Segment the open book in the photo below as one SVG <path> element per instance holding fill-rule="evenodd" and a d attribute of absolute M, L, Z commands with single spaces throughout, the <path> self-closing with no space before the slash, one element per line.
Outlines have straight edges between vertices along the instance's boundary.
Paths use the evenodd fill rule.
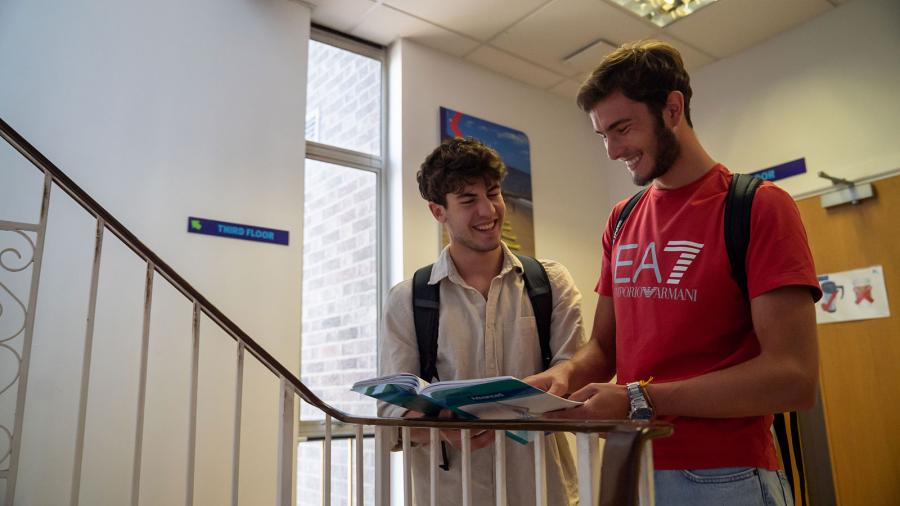
<path fill-rule="evenodd" d="M 410 373 L 401 373 L 360 381 L 354 384 L 352 390 L 383 401 L 430 415 L 437 415 L 441 409 L 447 409 L 464 418 L 475 419 L 525 419 L 537 417 L 544 413 L 579 406 L 582 402 L 565 399 L 541 390 L 511 376 L 506 376 L 465 380 L 443 381 L 432 384 Z"/>

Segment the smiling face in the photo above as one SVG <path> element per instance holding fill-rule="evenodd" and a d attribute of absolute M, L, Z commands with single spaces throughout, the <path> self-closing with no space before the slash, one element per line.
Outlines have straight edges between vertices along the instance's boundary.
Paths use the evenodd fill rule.
<path fill-rule="evenodd" d="M 661 114 L 654 114 L 646 104 L 626 98 L 621 92 L 615 92 L 600 101 L 591 109 L 589 114 L 595 131 L 602 136 L 610 159 L 624 162 L 636 185 L 642 186 L 666 174 L 681 154 L 680 145 L 674 133 L 664 122 Z"/>
<path fill-rule="evenodd" d="M 459 192 L 446 194 L 446 207 L 430 201 L 429 206 L 434 217 L 447 228 L 451 248 L 463 248 L 476 252 L 491 252 L 500 247 L 501 229 L 505 214 L 505 207 L 499 183 L 486 183 L 481 179 L 471 182 L 467 182 Z"/>

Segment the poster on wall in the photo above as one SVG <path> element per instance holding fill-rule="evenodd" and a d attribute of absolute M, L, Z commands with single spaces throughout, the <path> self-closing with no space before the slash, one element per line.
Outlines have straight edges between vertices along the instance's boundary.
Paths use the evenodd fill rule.
<path fill-rule="evenodd" d="M 479 140 L 497 151 L 507 166 L 508 174 L 502 185 L 502 191 L 506 207 L 505 219 L 502 225 L 501 238 L 514 253 L 534 256 L 535 250 L 530 152 L 530 146 L 528 136 L 523 132 L 456 111 L 440 107 L 441 141 L 457 137 L 471 137 Z M 444 230 L 442 244 L 448 244 L 448 238 Z"/>
<path fill-rule="evenodd" d="M 858 320 L 890 317 L 890 313 L 882 266 L 878 265 L 870 267 L 848 271 L 819 275 L 818 280 L 823 293 L 822 299 L 816 304 L 816 320 L 818 324 Z"/>

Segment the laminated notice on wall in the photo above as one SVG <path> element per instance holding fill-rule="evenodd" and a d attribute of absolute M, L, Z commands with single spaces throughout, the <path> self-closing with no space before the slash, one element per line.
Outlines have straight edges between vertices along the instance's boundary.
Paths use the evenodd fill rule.
<path fill-rule="evenodd" d="M 816 321 L 820 324 L 847 321 L 890 317 L 890 313 L 883 273 L 883 269 L 881 265 L 855 270 L 819 275 L 818 280 L 824 296 L 816 305 Z"/>

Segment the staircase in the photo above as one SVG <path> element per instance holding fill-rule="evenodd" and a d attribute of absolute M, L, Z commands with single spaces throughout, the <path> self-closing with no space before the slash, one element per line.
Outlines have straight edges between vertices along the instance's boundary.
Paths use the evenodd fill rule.
<path fill-rule="evenodd" d="M 436 439 L 438 427 L 469 430 L 531 430 L 539 441 L 546 431 L 576 432 L 581 504 L 652 504 L 650 439 L 671 434 L 670 425 L 625 422 L 477 421 L 357 417 L 323 402 L 290 371 L 0 118 L 0 134 L 20 159 L 15 163 L 0 155 L 0 182 L 5 201 L 0 203 L 0 502 L 5 505 L 275 504 L 285 506 L 296 503 L 296 465 L 298 404 L 304 402 L 325 414 L 321 434 L 323 469 L 330 475 L 333 440 L 346 436 L 353 440 L 355 504 L 363 504 L 363 432 L 375 432 L 375 503 L 391 504 L 388 429 L 398 427 L 406 436 L 410 427 L 428 427 Z M 600 434 L 605 438 L 601 487 L 594 464 Z M 402 469 L 405 503 L 412 501 L 409 465 Z M 538 464 L 534 477 L 542 485 L 543 445 L 534 445 Z M 537 487 L 536 504 L 547 504 L 546 485 Z M 505 480 L 500 479 L 497 492 L 498 504 L 505 504 Z M 463 498 L 471 498 L 468 476 L 463 475 Z M 330 503 L 326 477 L 322 502 Z M 506 476 L 502 464 L 497 475 Z"/>

